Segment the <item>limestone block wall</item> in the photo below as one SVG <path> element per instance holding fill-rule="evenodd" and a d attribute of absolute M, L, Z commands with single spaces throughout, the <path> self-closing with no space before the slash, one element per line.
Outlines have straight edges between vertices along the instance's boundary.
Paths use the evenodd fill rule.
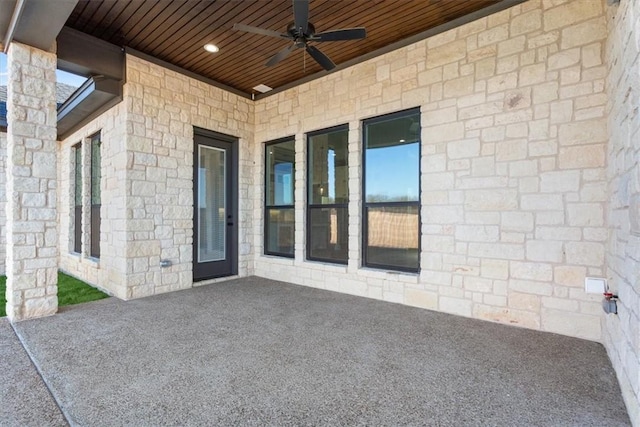
<path fill-rule="evenodd" d="M 132 56 L 128 56 L 125 95 L 128 110 L 127 133 L 127 175 L 125 184 L 127 196 L 127 299 L 192 287 L 193 235 L 193 126 L 239 137 L 239 146 L 239 275 L 244 276 L 252 272 L 251 226 L 252 201 L 247 195 L 251 186 L 255 185 L 249 144 L 253 139 L 253 108 L 252 101 Z M 169 259 L 173 265 L 168 268 L 160 268 L 160 259 Z"/>
<path fill-rule="evenodd" d="M 239 138 L 239 275 L 243 276 L 252 273 L 252 223 L 253 201 L 248 197 L 246 188 L 254 182 L 252 149 L 250 143 L 253 139 L 253 106 L 252 101 L 132 56 L 127 56 L 127 82 L 123 91 L 127 109 L 126 138 L 126 220 L 127 242 L 126 249 L 127 299 L 193 287 L 192 272 L 193 212 L 193 126 L 234 136 Z M 161 269 L 159 263 L 162 258 L 172 261 L 171 267 Z"/>
<path fill-rule="evenodd" d="M 617 316 L 609 315 L 604 318 L 604 342 L 616 371 L 634 425 L 640 425 L 640 127 L 640 115 L 638 110 L 640 103 L 640 3 L 630 0 L 622 0 L 619 5 L 609 9 L 609 38 L 607 46 L 609 113 L 608 181 L 609 204 L 607 213 L 610 230 L 609 240 L 606 248 L 607 276 L 611 290 L 620 296 Z"/>
<path fill-rule="evenodd" d="M 251 101 L 135 57 L 127 55 L 127 82 L 124 87 L 123 101 L 62 142 L 59 156 L 61 189 L 60 210 L 62 252 L 61 268 L 124 299 L 135 298 L 192 287 L 193 199 L 193 126 L 239 137 L 239 276 L 245 276 L 253 272 L 252 227 L 253 200 L 248 195 L 248 188 L 254 184 L 253 153 L 250 143 L 253 139 L 253 105 Z M 102 136 L 102 198 L 101 256 L 98 260 L 72 254 L 72 230 L 73 176 L 72 145 L 99 131 Z M 160 269 L 160 259 L 172 261 L 170 267 Z"/>
<path fill-rule="evenodd" d="M 296 243 L 294 260 L 263 256 L 263 186 L 254 185 L 255 218 L 256 275 L 478 318 L 596 340 L 602 339 L 600 296 L 584 293 L 584 276 L 604 277 L 605 265 L 607 180 L 605 170 L 607 133 L 604 50 L 608 31 L 603 1 L 547 1 L 533 0 L 341 71 L 256 102 L 256 144 L 295 134 L 296 143 Z M 361 119 L 419 106 L 422 124 L 421 195 L 421 273 L 417 275 L 361 268 Z M 349 191 L 350 195 L 349 262 L 347 267 L 305 261 L 305 132 L 349 123 Z M 263 148 L 259 148 L 254 157 L 260 176 L 264 173 Z"/>
<path fill-rule="evenodd" d="M 7 134 L 3 132 L 0 132 L 0 275 L 5 275 L 6 248 L 6 172 L 6 158 Z"/>
<path fill-rule="evenodd" d="M 109 110 L 59 143 L 58 157 L 59 171 L 58 178 L 60 186 L 58 194 L 58 203 L 60 231 L 60 268 L 66 272 L 82 279 L 120 298 L 125 298 L 127 294 L 126 283 L 126 259 L 122 256 L 125 252 L 127 243 L 126 222 L 126 198 L 124 182 L 126 175 L 126 122 L 127 112 L 125 103 L 120 103 Z M 99 132 L 101 137 L 102 172 L 101 187 L 101 250 L 100 259 L 91 258 L 89 249 L 90 241 L 89 217 L 90 199 L 90 138 Z M 82 152 L 83 164 L 83 253 L 77 254 L 73 252 L 74 208 L 74 159 L 73 146 L 79 142 L 83 144 Z"/>
<path fill-rule="evenodd" d="M 7 59 L 8 70 L 7 113 L 8 128 L 6 152 L 6 229 L 7 317 L 13 321 L 54 314 L 57 310 L 57 276 L 58 244 L 56 198 L 57 189 L 55 89 L 55 73 L 56 55 L 14 41 L 9 47 Z"/>

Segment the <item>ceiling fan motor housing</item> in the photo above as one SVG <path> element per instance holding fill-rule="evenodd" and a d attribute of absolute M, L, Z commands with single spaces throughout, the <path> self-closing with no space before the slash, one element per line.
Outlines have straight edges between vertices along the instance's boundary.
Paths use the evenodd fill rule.
<path fill-rule="evenodd" d="M 308 39 L 312 37 L 315 33 L 315 29 L 314 25 L 310 22 L 308 22 L 307 29 L 307 33 L 301 33 L 298 28 L 296 28 L 295 22 L 290 22 L 287 27 L 287 33 L 295 39 Z"/>

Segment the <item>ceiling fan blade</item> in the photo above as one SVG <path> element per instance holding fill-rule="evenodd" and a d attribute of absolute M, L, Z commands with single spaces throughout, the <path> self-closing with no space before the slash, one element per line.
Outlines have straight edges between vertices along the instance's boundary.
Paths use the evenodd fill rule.
<path fill-rule="evenodd" d="M 250 26 L 238 23 L 233 25 L 233 29 L 257 34 L 269 36 L 278 38 L 282 38 L 291 39 L 289 35 L 266 29 Z"/>
<path fill-rule="evenodd" d="M 307 35 L 308 27 L 309 4 L 309 0 L 293 0 L 294 21 L 295 23 L 296 29 L 302 28 L 302 33 Z"/>
<path fill-rule="evenodd" d="M 331 30 L 322 32 L 314 35 L 313 40 L 322 42 L 327 41 L 334 41 L 351 40 L 362 39 L 366 37 L 366 29 L 362 27 L 358 27 L 354 28 Z"/>
<path fill-rule="evenodd" d="M 335 64 L 331 61 L 332 60 L 328 57 L 318 49 L 316 47 L 307 45 L 306 50 L 313 59 L 318 63 L 326 70 L 328 71 L 335 68 Z"/>
<path fill-rule="evenodd" d="M 274 55 L 265 65 L 267 66 L 271 66 L 275 65 L 287 57 L 291 51 L 292 52 L 296 47 L 296 44 L 291 44 Z"/>

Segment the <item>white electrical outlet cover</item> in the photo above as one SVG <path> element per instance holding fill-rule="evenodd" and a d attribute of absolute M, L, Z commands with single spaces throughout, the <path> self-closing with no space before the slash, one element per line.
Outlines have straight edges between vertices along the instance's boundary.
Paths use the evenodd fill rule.
<path fill-rule="evenodd" d="M 586 277 L 585 280 L 585 293 L 594 293 L 601 294 L 605 293 L 606 289 L 606 279 L 602 278 Z"/>

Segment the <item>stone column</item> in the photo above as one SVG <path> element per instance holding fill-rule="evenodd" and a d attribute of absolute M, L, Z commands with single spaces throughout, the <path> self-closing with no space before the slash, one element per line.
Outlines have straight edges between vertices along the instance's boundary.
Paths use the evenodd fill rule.
<path fill-rule="evenodd" d="M 57 174 L 56 169 L 56 55 L 14 41 L 8 50 L 7 143 L 6 176 L 7 217 L 6 234 L 7 315 L 12 321 L 44 316 L 54 314 L 57 310 L 57 282 L 58 248 L 56 197 Z"/>

